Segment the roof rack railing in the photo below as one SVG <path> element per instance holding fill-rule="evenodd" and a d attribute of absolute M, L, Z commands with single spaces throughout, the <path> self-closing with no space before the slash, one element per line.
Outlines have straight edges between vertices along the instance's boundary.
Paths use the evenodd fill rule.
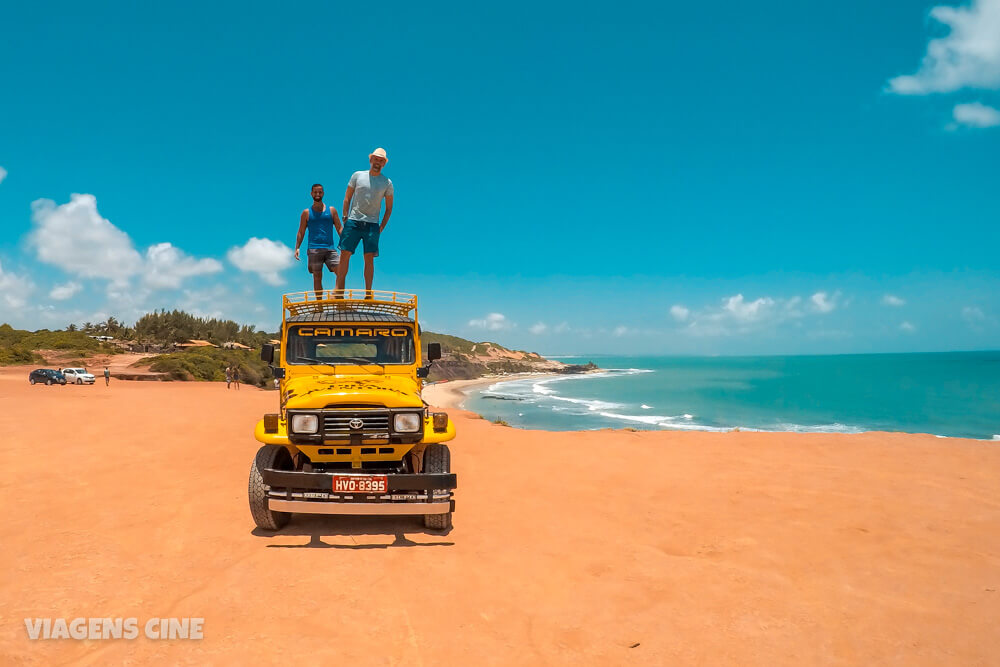
<path fill-rule="evenodd" d="M 383 313 L 407 316 L 417 308 L 417 295 L 391 291 L 352 289 L 317 290 L 290 293 L 283 295 L 283 307 L 293 316 L 311 313 L 320 313 L 333 310 L 350 310 L 358 312 Z"/>

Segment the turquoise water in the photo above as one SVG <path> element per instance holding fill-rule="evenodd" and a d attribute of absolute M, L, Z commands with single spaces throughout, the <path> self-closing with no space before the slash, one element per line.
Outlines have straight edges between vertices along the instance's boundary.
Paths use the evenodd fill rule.
<path fill-rule="evenodd" d="M 1000 351 L 983 352 L 763 357 L 590 357 L 563 360 L 576 364 L 592 360 L 605 370 L 595 374 L 503 382 L 471 395 L 463 405 L 489 419 L 503 419 L 512 426 L 548 430 L 583 430 L 626 427 L 655 430 L 729 430 L 736 427 L 769 431 L 831 432 L 896 431 L 1000 440 Z"/>

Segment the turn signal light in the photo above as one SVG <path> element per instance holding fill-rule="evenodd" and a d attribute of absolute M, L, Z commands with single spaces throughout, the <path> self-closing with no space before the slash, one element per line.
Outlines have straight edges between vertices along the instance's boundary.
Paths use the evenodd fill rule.
<path fill-rule="evenodd" d="M 279 418 L 279 414 L 265 414 L 263 418 L 264 424 L 264 429 L 266 433 L 278 433 Z"/>
<path fill-rule="evenodd" d="M 447 413 L 432 413 L 432 423 L 435 431 L 447 431 L 448 417 Z"/>

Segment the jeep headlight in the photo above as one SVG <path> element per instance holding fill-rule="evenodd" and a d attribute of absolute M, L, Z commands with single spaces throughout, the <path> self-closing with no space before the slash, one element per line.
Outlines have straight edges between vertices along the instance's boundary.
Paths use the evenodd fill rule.
<path fill-rule="evenodd" d="M 405 432 L 410 433 L 419 431 L 421 424 L 421 415 L 418 413 L 399 413 L 394 415 L 394 430 L 397 432 Z"/>
<path fill-rule="evenodd" d="M 300 414 L 291 416 L 291 430 L 296 433 L 310 434 L 318 432 L 319 423 L 319 419 L 317 415 L 313 414 Z"/>

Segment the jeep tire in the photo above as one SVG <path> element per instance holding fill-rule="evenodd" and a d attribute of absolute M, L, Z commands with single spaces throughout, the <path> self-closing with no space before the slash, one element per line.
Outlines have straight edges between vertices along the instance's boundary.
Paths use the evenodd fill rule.
<path fill-rule="evenodd" d="M 291 470 L 293 466 L 291 457 L 283 446 L 276 445 L 264 445 L 259 449 L 251 466 L 249 477 L 248 491 L 250 511 L 256 526 L 262 529 L 272 531 L 279 530 L 289 522 L 291 514 L 287 512 L 271 511 L 268 506 L 267 487 L 263 482 L 262 471 L 267 468 L 282 470 Z"/>
<path fill-rule="evenodd" d="M 450 473 L 450 449 L 444 444 L 429 444 L 423 454 L 423 465 L 422 472 L 430 474 Z M 444 514 L 424 514 L 424 524 L 426 528 L 438 530 L 445 530 L 452 527 L 452 512 Z"/>

